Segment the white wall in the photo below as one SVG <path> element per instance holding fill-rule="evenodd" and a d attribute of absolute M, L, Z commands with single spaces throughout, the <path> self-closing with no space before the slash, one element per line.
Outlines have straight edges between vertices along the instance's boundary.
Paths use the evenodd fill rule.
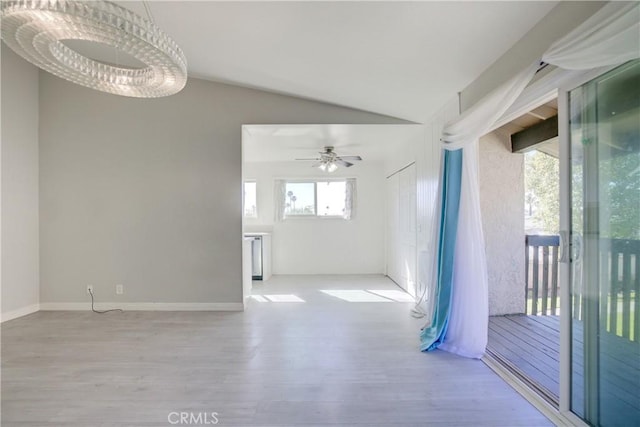
<path fill-rule="evenodd" d="M 524 312 L 525 302 L 525 290 L 524 197 L 523 154 L 511 153 L 509 138 L 493 132 L 480 139 L 479 166 L 480 198 L 483 228 L 485 239 L 488 273 L 489 293 L 489 309 L 490 315 L 512 314 Z"/>
<path fill-rule="evenodd" d="M 87 302 L 86 285 L 93 284 L 98 301 L 142 303 L 240 303 L 242 299 L 241 126 L 245 124 L 405 123 L 399 120 L 340 107 L 192 78 L 182 92 L 166 99 L 134 99 L 105 94 L 74 85 L 43 72 L 40 76 L 40 131 L 41 298 L 48 308 L 52 303 Z M 124 284 L 124 295 L 115 296 L 115 284 Z"/>
<path fill-rule="evenodd" d="M 258 219 L 245 219 L 245 231 L 273 231 L 272 242 L 273 274 L 383 274 L 385 265 L 384 254 L 384 196 L 384 171 L 382 163 L 369 160 L 365 160 L 348 169 L 341 168 L 329 175 L 311 167 L 309 162 L 248 162 L 244 164 L 244 178 L 257 181 Z M 356 178 L 357 188 L 356 216 L 351 220 L 320 218 L 292 218 L 277 222 L 274 221 L 274 179 L 323 178 Z"/>
<path fill-rule="evenodd" d="M 1 84 L 2 88 L 1 101 L 1 208 L 1 281 L 2 285 L 1 300 L 2 320 L 6 320 L 38 310 L 39 301 L 39 259 L 38 168 L 38 69 L 23 60 L 2 44 Z"/>

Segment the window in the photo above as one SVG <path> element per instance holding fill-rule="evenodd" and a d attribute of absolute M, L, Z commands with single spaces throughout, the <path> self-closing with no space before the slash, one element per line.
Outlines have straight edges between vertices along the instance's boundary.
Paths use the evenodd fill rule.
<path fill-rule="evenodd" d="M 285 212 L 286 216 L 303 215 L 316 215 L 315 199 L 316 195 L 315 183 L 296 183 L 286 182 L 286 189 Z"/>
<path fill-rule="evenodd" d="M 255 181 L 244 181 L 244 196 L 243 201 L 244 213 L 244 217 L 249 218 L 257 218 L 257 185 Z"/>
<path fill-rule="evenodd" d="M 289 217 L 338 217 L 348 219 L 352 219 L 355 191 L 355 179 L 346 180 L 316 181 L 276 181 L 276 192 L 281 201 L 277 215 L 279 220 Z"/>
<path fill-rule="evenodd" d="M 345 211 L 346 191 L 346 181 L 335 181 L 333 182 L 320 182 L 316 183 L 317 197 L 317 211 L 319 216 L 344 216 Z"/>

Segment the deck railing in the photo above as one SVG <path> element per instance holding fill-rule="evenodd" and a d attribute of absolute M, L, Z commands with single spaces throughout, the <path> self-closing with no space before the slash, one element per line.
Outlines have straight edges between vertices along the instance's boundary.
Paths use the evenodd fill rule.
<path fill-rule="evenodd" d="M 610 332 L 616 335 L 636 341 L 640 339 L 640 241 L 624 239 L 600 239 L 600 260 L 599 264 L 600 278 L 600 323 Z M 581 321 L 585 295 L 574 291 L 573 300 L 573 317 Z"/>
<path fill-rule="evenodd" d="M 640 340 L 640 240 L 614 239 L 600 239 L 600 283 L 608 286 L 600 286 L 600 322 L 610 333 L 632 340 Z M 558 315 L 560 307 L 559 300 L 558 262 L 559 236 L 526 235 L 526 303 L 525 312 L 529 315 Z M 585 296 L 579 289 L 573 288 L 573 318 L 581 320 Z"/>
<path fill-rule="evenodd" d="M 536 315 L 559 315 L 558 265 L 559 236 L 549 235 L 526 235 L 525 240 L 526 251 L 525 256 L 526 284 L 525 292 L 526 298 L 525 314 Z"/>

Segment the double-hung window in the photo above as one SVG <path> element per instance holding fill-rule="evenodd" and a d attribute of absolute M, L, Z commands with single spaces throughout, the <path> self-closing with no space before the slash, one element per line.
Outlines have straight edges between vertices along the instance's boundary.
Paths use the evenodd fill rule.
<path fill-rule="evenodd" d="M 342 180 L 289 180 L 276 182 L 277 207 L 279 219 L 295 217 L 314 217 L 351 219 L 353 215 L 355 202 L 355 179 L 344 179 Z"/>
<path fill-rule="evenodd" d="M 244 218 L 257 218 L 257 185 L 255 181 L 244 181 L 244 195 L 243 200 Z"/>

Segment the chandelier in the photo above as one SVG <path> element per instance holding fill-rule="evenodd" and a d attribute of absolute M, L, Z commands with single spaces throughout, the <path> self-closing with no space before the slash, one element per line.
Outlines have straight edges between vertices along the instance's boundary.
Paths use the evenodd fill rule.
<path fill-rule="evenodd" d="M 185 55 L 175 42 L 153 23 L 151 15 L 146 19 L 109 1 L 32 0 L 0 1 L 1 39 L 15 52 L 33 64 L 57 76 L 77 84 L 108 93 L 132 97 L 149 98 L 167 96 L 177 93 L 185 86 L 187 78 L 187 65 Z M 64 40 L 78 40 L 102 44 L 114 49 L 116 54 L 123 53 L 133 57 L 144 65 L 140 69 L 94 60 L 65 45 Z"/>

